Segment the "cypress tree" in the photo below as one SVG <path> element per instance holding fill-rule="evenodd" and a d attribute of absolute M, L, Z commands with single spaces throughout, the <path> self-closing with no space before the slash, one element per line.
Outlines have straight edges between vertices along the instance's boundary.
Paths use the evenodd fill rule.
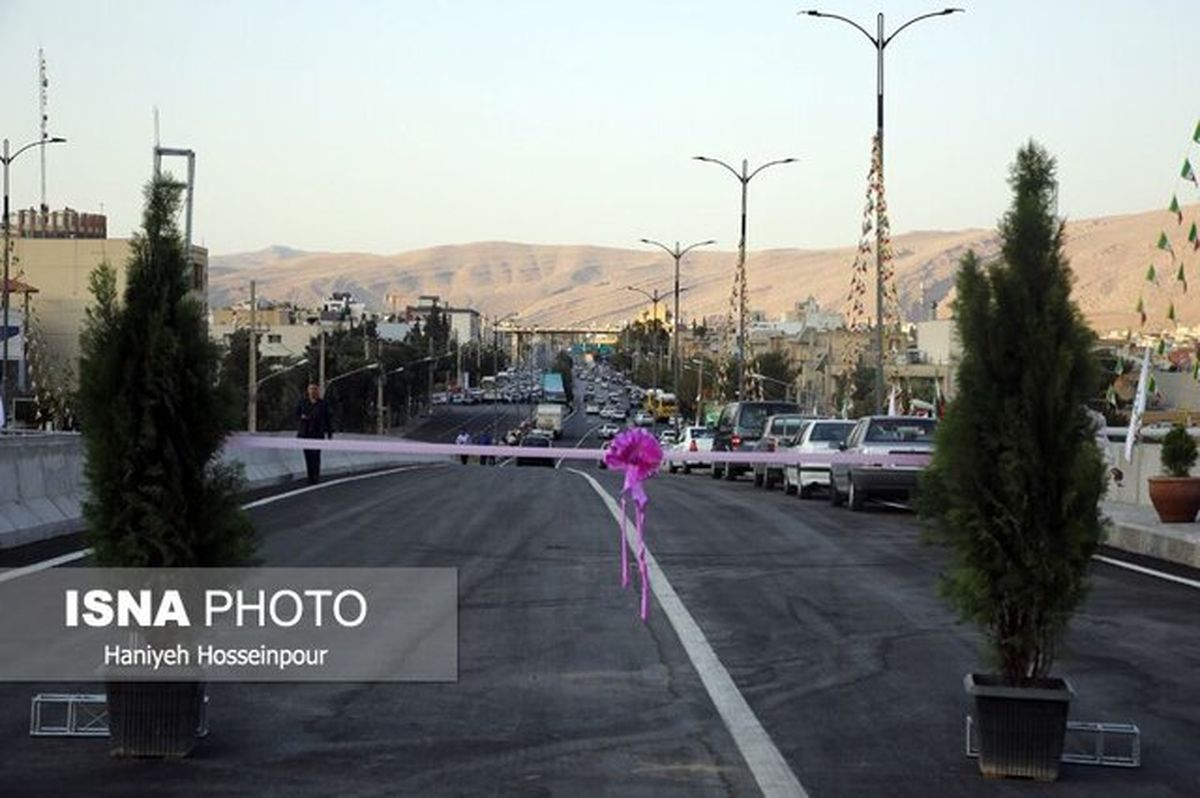
<path fill-rule="evenodd" d="M 953 547 L 955 565 L 943 578 L 943 592 L 967 620 L 977 623 L 985 633 L 996 665 L 1009 685 L 1024 685 L 1046 676 L 1071 615 L 1086 595 L 1088 565 L 1103 532 L 1098 504 L 1104 490 L 1102 457 L 1091 436 L 1085 403 L 1094 394 L 1100 375 L 1093 351 L 1094 338 L 1070 296 L 1072 274 L 1063 252 L 1063 221 L 1056 217 L 1055 162 L 1044 149 L 1032 142 L 1019 151 L 1009 179 L 1014 200 L 998 226 L 1003 245 L 998 261 L 983 265 L 972 251 L 963 258 L 957 280 L 956 324 L 963 352 L 958 371 L 958 392 L 940 425 L 933 462 L 923 480 L 920 510 L 933 537 Z"/>
<path fill-rule="evenodd" d="M 80 392 L 82 432 L 87 456 L 85 473 L 89 494 L 83 506 L 88 538 L 98 565 L 136 567 L 231 566 L 245 561 L 253 552 L 252 527 L 237 503 L 240 471 L 216 458 L 236 415 L 236 401 L 217 386 L 218 349 L 208 336 L 200 302 L 190 293 L 190 261 L 175 222 L 183 186 L 167 177 L 157 177 L 145 188 L 144 230 L 134 236 L 123 300 L 118 299 L 116 272 L 105 263 L 89 279 L 95 303 L 90 309 L 81 342 Z"/>

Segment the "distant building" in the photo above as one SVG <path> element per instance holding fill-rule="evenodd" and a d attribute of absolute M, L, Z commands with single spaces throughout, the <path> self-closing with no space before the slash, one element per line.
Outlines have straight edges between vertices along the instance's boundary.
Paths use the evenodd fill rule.
<path fill-rule="evenodd" d="M 127 265 L 132 251 L 131 240 L 62 236 L 16 237 L 13 242 L 14 277 L 37 287 L 38 292 L 32 296 L 31 308 L 47 359 L 69 367 L 77 377 L 80 352 L 79 337 L 86 319 L 86 309 L 94 303 L 89 287 L 89 276 L 103 262 L 111 263 L 116 273 L 118 295 L 123 294 L 126 285 Z M 193 245 L 190 283 L 194 295 L 202 304 L 206 302 L 208 259 L 208 249 Z M 14 357 L 10 346 L 10 361 Z"/>
<path fill-rule="evenodd" d="M 107 239 L 107 221 L 105 215 L 77 211 L 68 207 L 62 210 L 43 213 L 37 209 L 22 209 L 10 213 L 11 235 L 18 238 L 89 239 Z"/>
<path fill-rule="evenodd" d="M 436 297 L 420 297 L 420 304 L 406 306 L 403 320 L 410 323 L 421 322 L 422 328 L 435 307 L 438 313 L 445 314 L 449 321 L 451 338 L 462 344 L 477 343 L 481 340 L 481 317 L 477 310 L 469 308 L 460 308 L 439 304 Z"/>
<path fill-rule="evenodd" d="M 304 354 L 313 337 L 319 333 L 321 327 L 307 321 L 307 314 L 286 303 L 277 303 L 261 297 L 256 300 L 258 306 L 254 316 L 254 323 L 258 333 L 258 353 L 263 360 L 288 359 Z M 248 300 L 227 307 L 215 309 L 210 313 L 209 334 L 212 339 L 229 346 L 235 333 L 250 326 L 250 304 Z"/>

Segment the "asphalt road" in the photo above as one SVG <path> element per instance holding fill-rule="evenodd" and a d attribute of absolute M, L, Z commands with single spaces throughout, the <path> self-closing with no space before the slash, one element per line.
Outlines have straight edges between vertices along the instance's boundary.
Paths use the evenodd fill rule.
<path fill-rule="evenodd" d="M 28 738 L 28 699 L 38 685 L 0 686 L 0 795 L 583 795 L 658 796 L 757 795 L 756 782 L 659 604 L 652 607 L 648 624 L 637 621 L 635 596 L 617 585 L 616 524 L 587 480 L 567 469 L 454 466 L 431 467 L 314 491 L 250 512 L 264 535 L 263 555 L 269 565 L 454 566 L 460 574 L 460 679 L 454 684 L 211 685 L 210 738 L 185 762 L 129 762 L 108 760 L 104 741 Z M 812 796 L 939 795 L 1186 796 L 1200 795 L 1200 700 L 1197 590 L 1097 564 L 1090 598 L 1075 621 L 1056 670 L 1075 685 L 1074 719 L 1136 722 L 1143 730 L 1141 770 L 1066 765 L 1057 785 L 985 781 L 963 751 L 963 673 L 981 667 L 980 638 L 937 597 L 936 578 L 946 561 L 943 551 L 921 544 L 912 516 L 884 508 L 861 514 L 754 488 L 747 478 L 731 484 L 696 475 L 661 476 L 651 483 L 648 544 L 670 582 L 800 783 Z M 568 446 L 597 424 L 580 413 L 568 421 Z M 619 475 L 583 467 L 615 495 Z M 450 408 L 463 424 L 477 408 Z"/>

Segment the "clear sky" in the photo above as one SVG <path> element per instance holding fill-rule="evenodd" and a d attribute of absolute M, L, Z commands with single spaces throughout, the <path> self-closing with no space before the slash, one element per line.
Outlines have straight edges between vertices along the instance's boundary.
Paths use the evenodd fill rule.
<path fill-rule="evenodd" d="M 635 246 L 639 237 L 689 241 L 712 237 L 731 249 L 737 240 L 738 183 L 721 168 L 688 160 L 699 153 L 735 162 L 794 156 L 802 161 L 762 173 L 750 188 L 750 248 L 853 246 L 861 216 L 875 107 L 875 51 L 860 33 L 838 22 L 795 15 L 813 0 L 394 0 L 390 2 L 2 0 L 0 9 L 0 133 L 16 145 L 37 138 L 37 49 L 44 47 L 49 65 L 51 133 L 71 140 L 49 151 L 49 204 L 108 213 L 110 235 L 125 235 L 140 222 L 140 187 L 150 174 L 154 106 L 160 108 L 162 144 L 197 150 L 196 238 L 218 254 L 284 244 L 304 249 L 384 252 L 484 240 Z M 1033 136 L 1060 158 L 1060 210 L 1072 218 L 1147 210 L 1166 205 L 1200 111 L 1199 14 L 1194 0 L 959 0 L 968 13 L 927 20 L 904 31 L 887 49 L 887 178 L 894 232 L 993 225 L 1008 201 L 1005 173 L 1018 145 Z M 853 17 L 873 31 L 875 11 L 885 11 L 889 28 L 913 15 L 941 8 L 936 2 L 820 0 L 821 9 Z M 38 159 L 33 151 L 12 165 L 13 207 L 38 203 Z"/>

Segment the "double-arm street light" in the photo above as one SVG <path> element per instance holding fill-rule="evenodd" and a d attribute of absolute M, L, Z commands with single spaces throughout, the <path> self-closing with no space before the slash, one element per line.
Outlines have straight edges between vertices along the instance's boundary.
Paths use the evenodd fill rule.
<path fill-rule="evenodd" d="M 745 326 L 747 296 L 744 273 L 746 257 L 747 204 L 748 183 L 757 175 L 768 167 L 796 162 L 798 159 L 790 157 L 767 162 L 750 171 L 747 160 L 743 159 L 740 173 L 728 164 L 720 160 L 704 156 L 693 156 L 694 160 L 720 165 L 730 172 L 741 184 L 741 208 L 738 265 L 737 270 L 738 278 L 741 282 L 739 289 L 739 308 L 737 354 L 738 367 L 737 378 L 737 400 L 743 399 L 743 392 L 746 334 Z"/>
<path fill-rule="evenodd" d="M 653 321 L 657 324 L 658 314 L 657 310 L 659 302 L 665 298 L 665 295 L 660 295 L 657 288 L 651 293 L 639 288 L 632 286 L 626 286 L 627 290 L 633 291 L 641 294 L 651 301 L 653 306 L 652 317 Z M 655 365 L 653 388 L 657 390 L 659 379 L 659 356 L 658 333 L 656 326 L 653 333 Z"/>
<path fill-rule="evenodd" d="M 716 240 L 707 240 L 694 243 L 681 249 L 677 240 L 673 249 L 661 242 L 643 237 L 640 242 L 658 247 L 674 259 L 674 287 L 673 354 L 674 368 L 673 377 L 674 381 L 673 390 L 678 398 L 680 385 L 680 366 L 679 339 L 681 327 L 679 302 L 680 288 L 680 264 L 682 257 L 695 248 L 715 244 Z"/>
<path fill-rule="evenodd" d="M 8 346 L 10 327 L 10 254 L 11 242 L 9 197 L 9 167 L 12 161 L 26 151 L 36 147 L 43 147 L 49 144 L 65 143 L 67 139 L 60 137 L 38 139 L 25 145 L 10 154 L 10 142 L 6 137 L 3 141 L 0 163 L 3 167 L 3 237 L 4 241 L 2 297 L 2 323 L 0 327 L 2 354 L 0 354 L 0 406 L 6 411 L 2 416 L 7 426 L 7 419 L 12 416 L 9 399 L 9 383 L 7 375 L 8 370 L 9 350 Z M 28 319 L 22 321 L 22 332 L 23 340 L 27 333 Z"/>
<path fill-rule="evenodd" d="M 800 11 L 800 15 L 832 19 L 851 25 L 865 36 L 876 50 L 877 64 L 877 143 L 879 150 L 879 179 L 882 186 L 884 155 L 884 51 L 888 44 L 903 30 L 916 23 L 926 19 L 943 16 L 965 11 L 960 8 L 946 8 L 942 10 L 917 16 L 903 23 L 889 35 L 885 35 L 885 20 L 883 12 L 877 13 L 877 33 L 873 35 L 856 22 L 843 16 L 812 10 Z M 875 390 L 876 412 L 883 413 L 885 384 L 884 377 L 883 307 L 882 230 L 881 224 L 883 212 L 882 204 L 878 200 L 875 204 L 876 258 L 876 346 L 877 350 Z"/>
<path fill-rule="evenodd" d="M 790 396 L 790 390 L 792 387 L 792 383 L 772 377 L 756 372 L 752 372 L 746 375 L 755 380 L 770 382 L 784 387 L 784 401 L 788 401 Z"/>

